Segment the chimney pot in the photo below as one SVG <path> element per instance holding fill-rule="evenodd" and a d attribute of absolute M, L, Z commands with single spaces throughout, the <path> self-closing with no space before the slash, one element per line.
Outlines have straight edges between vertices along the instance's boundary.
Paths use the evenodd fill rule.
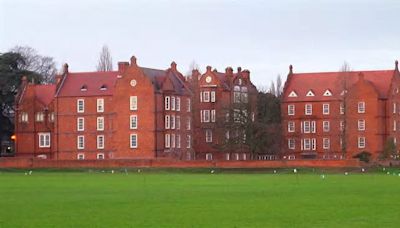
<path fill-rule="evenodd" d="M 177 70 L 177 66 L 176 62 L 173 61 L 171 64 L 171 69 L 175 71 Z"/>
<path fill-rule="evenodd" d="M 68 74 L 69 70 L 69 65 L 66 63 L 64 63 L 63 68 L 63 74 Z"/>
<path fill-rule="evenodd" d="M 137 60 L 135 56 L 133 56 L 130 58 L 130 62 L 131 66 L 136 66 L 137 64 Z"/>
<path fill-rule="evenodd" d="M 240 73 L 242 70 L 242 68 L 240 67 L 237 68 L 238 73 Z"/>
<path fill-rule="evenodd" d="M 210 72 L 212 68 L 211 66 L 207 66 L 206 68 L 208 72 Z"/>

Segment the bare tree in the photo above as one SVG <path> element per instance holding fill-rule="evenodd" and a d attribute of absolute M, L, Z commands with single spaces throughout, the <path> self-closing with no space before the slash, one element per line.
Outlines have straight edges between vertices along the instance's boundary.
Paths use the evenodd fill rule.
<path fill-rule="evenodd" d="M 281 96 L 283 88 L 282 87 L 282 82 L 281 75 L 279 74 L 277 75 L 276 88 L 276 96 L 279 97 Z"/>
<path fill-rule="evenodd" d="M 112 57 L 109 49 L 107 45 L 103 45 L 102 49 L 100 53 L 99 60 L 98 59 L 97 71 L 111 71 L 113 70 Z"/>
<path fill-rule="evenodd" d="M 274 94 L 272 95 L 277 96 L 276 91 L 276 89 L 274 81 L 271 81 L 270 90 L 269 88 L 269 93 Z"/>
<path fill-rule="evenodd" d="M 26 70 L 34 72 L 42 76 L 41 82 L 45 83 L 49 83 L 53 82 L 55 75 L 57 71 L 55 62 L 53 58 L 51 57 L 39 55 L 36 50 L 30 47 L 26 46 L 16 46 L 9 51 L 20 54 L 24 60 L 20 62 L 18 67 L 22 70 Z"/>
<path fill-rule="evenodd" d="M 340 120 L 341 121 L 340 126 L 340 135 L 341 149 L 342 155 L 344 158 L 347 150 L 347 112 L 348 98 L 347 94 L 348 90 L 348 86 L 349 73 L 351 69 L 350 65 L 346 62 L 344 62 L 340 69 L 341 74 L 340 78 L 341 88 L 341 96 L 340 113 L 341 117 Z"/>

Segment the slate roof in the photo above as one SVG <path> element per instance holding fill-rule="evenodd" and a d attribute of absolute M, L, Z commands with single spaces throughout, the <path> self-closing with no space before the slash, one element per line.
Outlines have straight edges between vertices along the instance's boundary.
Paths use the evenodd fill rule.
<path fill-rule="evenodd" d="M 358 81 L 360 73 L 364 74 L 364 79 L 372 84 L 378 92 L 380 98 L 387 98 L 390 87 L 391 81 L 396 70 L 381 70 L 379 71 L 362 71 L 340 72 L 328 72 L 306 73 L 294 73 L 288 76 L 288 80 L 285 85 L 284 98 L 285 101 L 305 101 L 326 100 L 339 99 L 342 93 L 345 88 L 349 89 Z M 332 96 L 323 96 L 326 90 L 329 90 L 332 94 Z M 297 95 L 297 97 L 287 97 L 293 90 Z M 315 96 L 305 96 L 311 90 Z"/>

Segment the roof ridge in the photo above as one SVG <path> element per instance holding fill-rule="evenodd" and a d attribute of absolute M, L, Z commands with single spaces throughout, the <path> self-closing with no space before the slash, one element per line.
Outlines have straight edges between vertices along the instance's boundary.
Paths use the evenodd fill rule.
<path fill-rule="evenodd" d="M 344 73 L 355 73 L 368 72 L 372 73 L 373 72 L 387 72 L 394 71 L 394 69 L 390 69 L 392 70 L 367 70 L 351 71 L 334 71 L 318 72 L 307 72 L 293 73 L 293 75 L 310 74 L 326 74 L 339 73 L 337 74 Z"/>

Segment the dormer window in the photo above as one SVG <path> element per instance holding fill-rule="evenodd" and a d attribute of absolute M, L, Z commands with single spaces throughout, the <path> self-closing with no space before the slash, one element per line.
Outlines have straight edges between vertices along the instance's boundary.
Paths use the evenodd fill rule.
<path fill-rule="evenodd" d="M 332 94 L 330 90 L 326 90 L 323 95 L 324 96 L 332 96 Z"/>
<path fill-rule="evenodd" d="M 83 91 L 87 91 L 87 85 L 82 85 L 81 89 L 79 90 Z"/>
<path fill-rule="evenodd" d="M 308 97 L 315 96 L 315 95 L 312 90 L 309 90 L 306 95 Z"/>
<path fill-rule="evenodd" d="M 289 95 L 287 96 L 290 97 L 298 97 L 297 93 L 295 91 L 291 91 Z"/>
<path fill-rule="evenodd" d="M 103 90 L 107 90 L 107 87 L 104 83 L 100 88 L 100 90 L 105 91 Z"/>

